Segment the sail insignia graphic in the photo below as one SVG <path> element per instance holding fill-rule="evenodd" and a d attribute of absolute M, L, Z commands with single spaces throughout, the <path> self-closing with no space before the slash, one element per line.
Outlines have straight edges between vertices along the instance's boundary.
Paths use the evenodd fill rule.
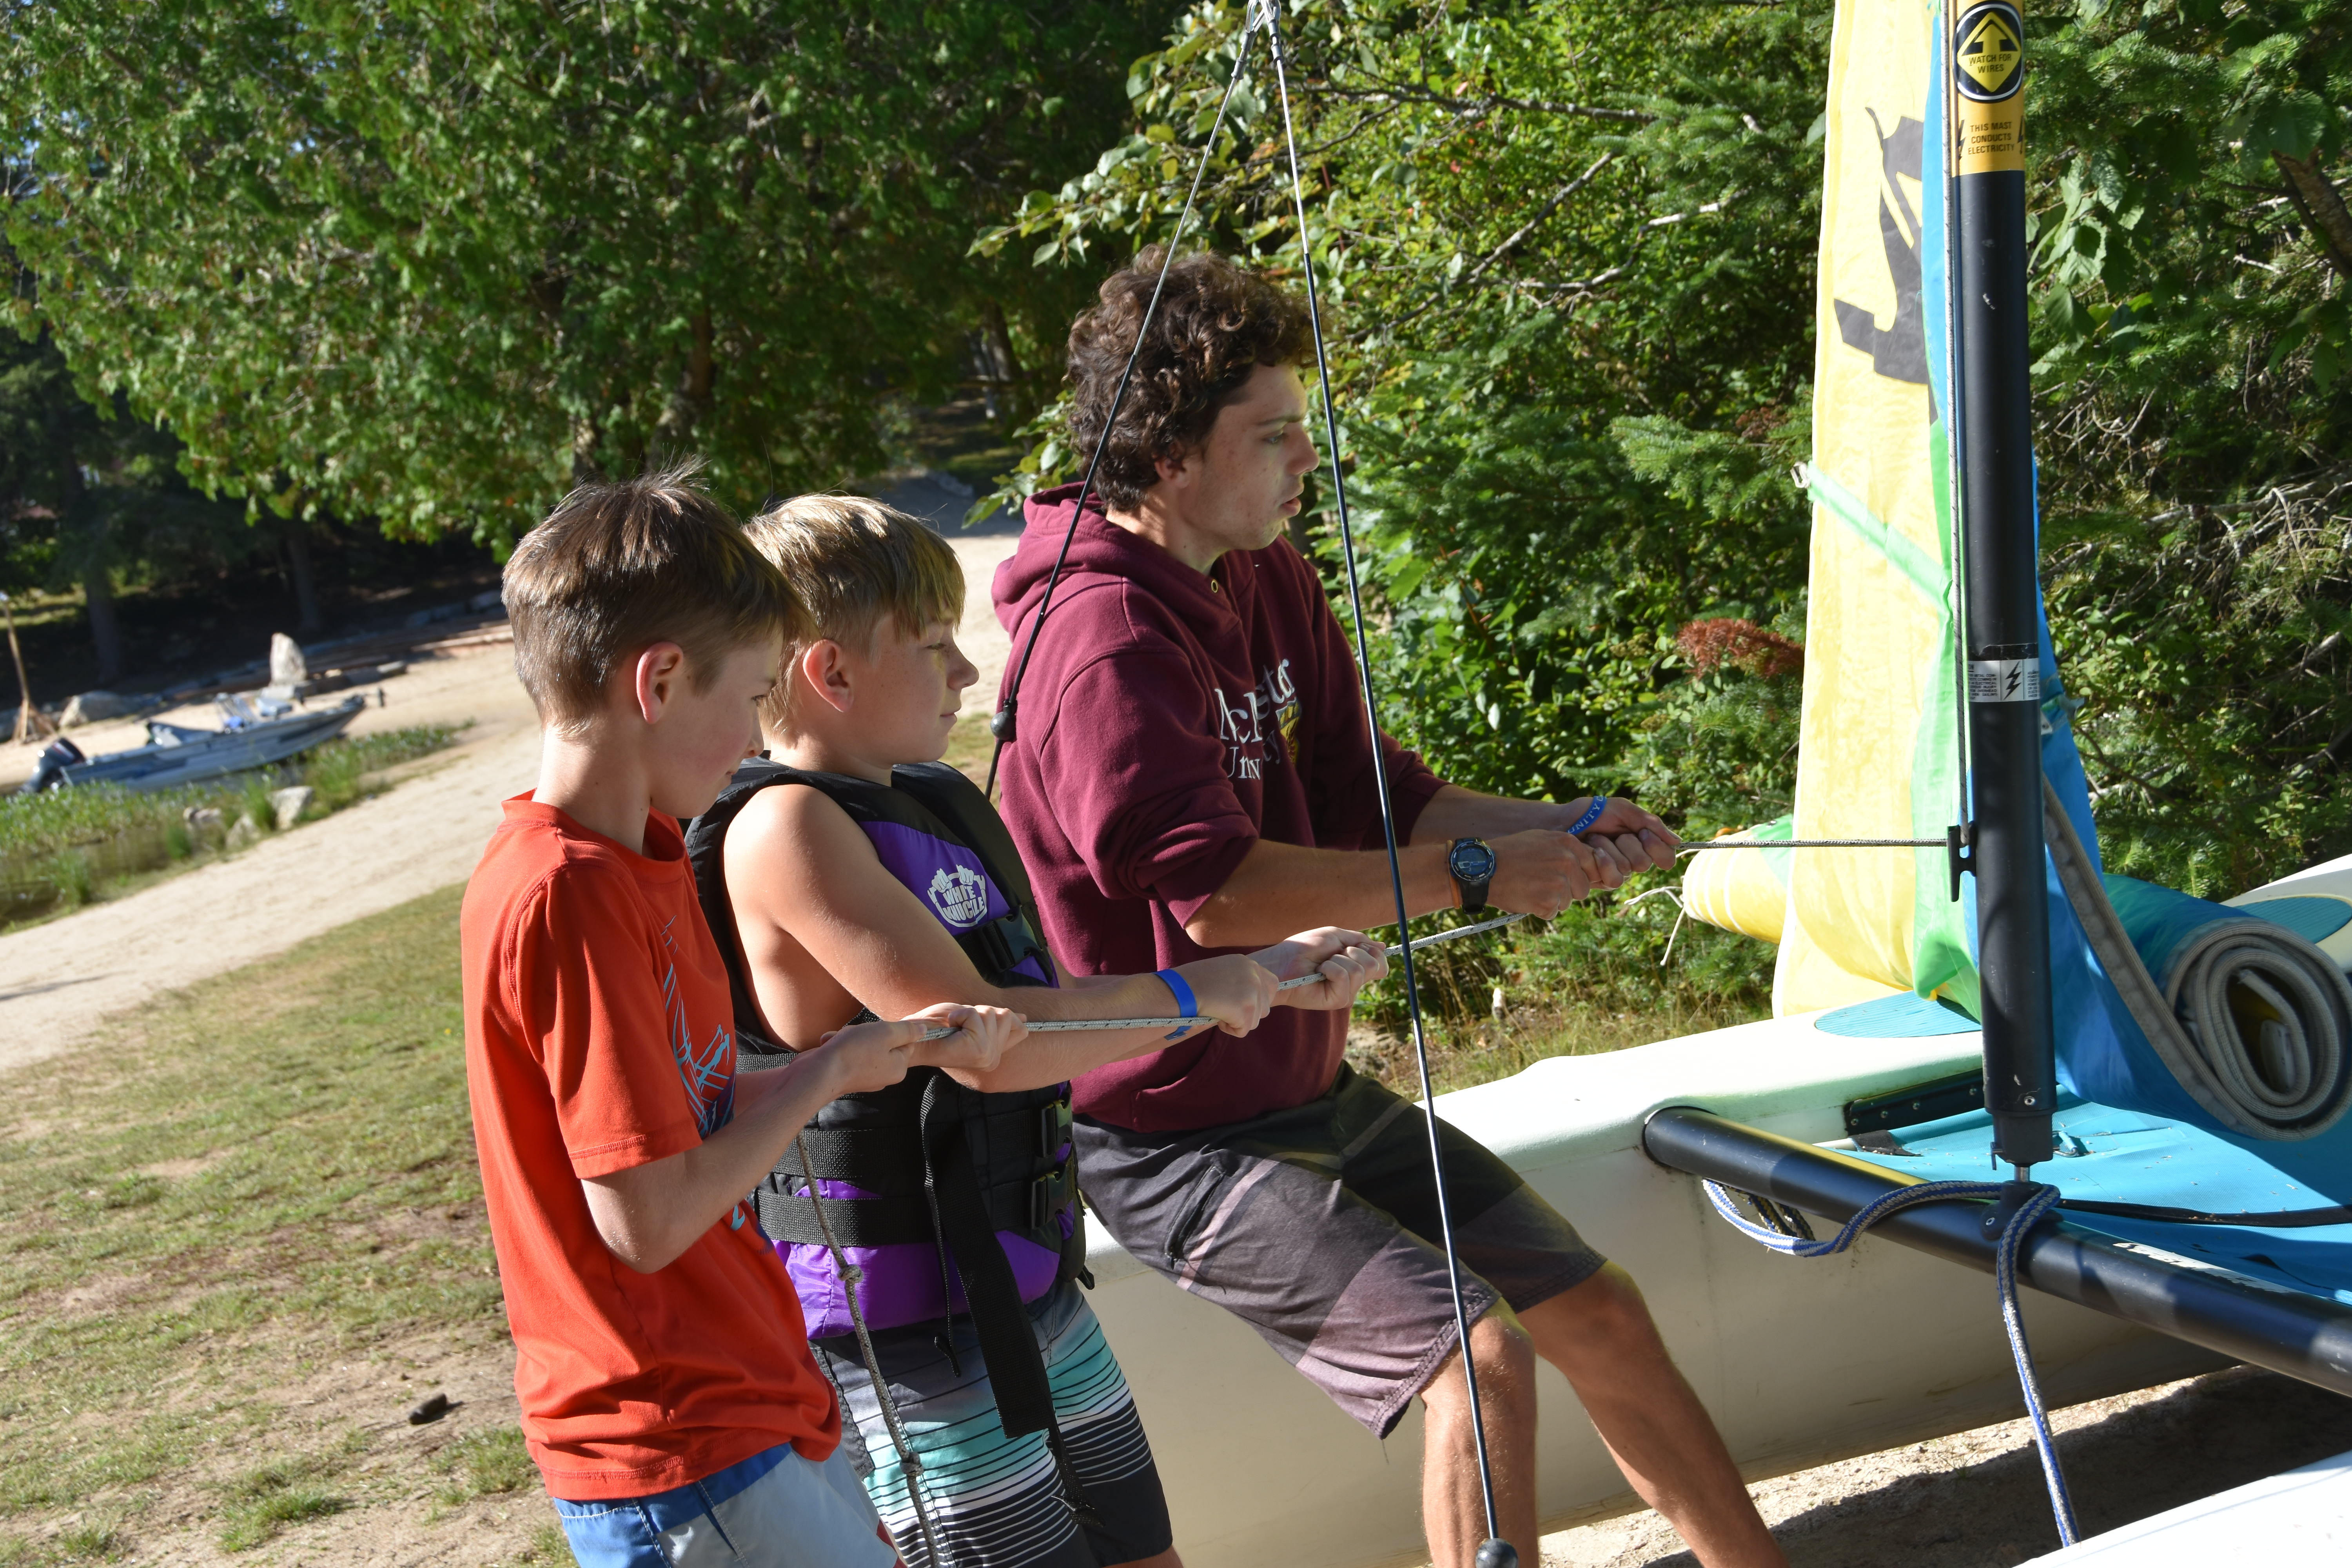
<path fill-rule="evenodd" d="M 1896 306 L 1892 323 L 1882 329 L 1871 310 L 1842 299 L 1832 300 L 1841 338 L 1848 346 L 1871 354 L 1874 372 L 1890 379 L 1914 384 L 1928 383 L 1926 334 L 1921 301 L 1922 270 L 1918 247 L 1922 224 L 1897 176 L 1918 182 L 1922 175 L 1924 127 L 1920 119 L 1900 116 L 1889 134 L 1874 110 L 1868 111 L 1880 145 L 1883 180 L 1878 206 L 1879 225 Z"/>

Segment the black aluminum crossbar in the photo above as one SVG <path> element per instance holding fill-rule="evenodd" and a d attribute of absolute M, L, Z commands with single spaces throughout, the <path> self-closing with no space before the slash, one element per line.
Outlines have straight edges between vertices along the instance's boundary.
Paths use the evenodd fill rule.
<path fill-rule="evenodd" d="M 2240 1361 L 2352 1396 L 2352 1306 L 2215 1268 L 2169 1261 L 2070 1224 L 2054 1220 L 2042 1225 L 2022 1247 L 2019 1278 L 2034 1288 Z M 1843 1224 L 1873 1198 L 1921 1179 L 1759 1130 L 1688 1106 L 1654 1110 L 1643 1126 L 1642 1148 L 1656 1163 Z M 1950 1262 L 1992 1273 L 1996 1241 L 1982 1230 L 1983 1205 L 1934 1202 L 1888 1215 L 1874 1232 Z"/>

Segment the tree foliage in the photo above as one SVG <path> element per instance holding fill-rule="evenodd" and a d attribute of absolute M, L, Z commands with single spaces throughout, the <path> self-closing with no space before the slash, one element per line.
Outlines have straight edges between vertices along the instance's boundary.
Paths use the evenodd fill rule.
<path fill-rule="evenodd" d="M 1335 367 L 1373 590 L 1386 616 L 1387 720 L 1464 784 L 1558 795 L 1627 785 L 1701 829 L 1785 811 L 1794 770 L 1794 678 L 1725 666 L 1700 673 L 1676 634 L 1709 616 L 1791 634 L 1801 627 L 1807 507 L 1787 475 L 1808 448 L 1828 0 L 1620 6 L 1580 0 L 1300 0 L 1285 12 L 1318 270 L 1345 321 Z M 2035 374 L 2049 596 L 2104 823 L 2124 866 L 2202 889 L 2236 889 L 2352 844 L 2352 809 L 2338 784 L 2352 744 L 2352 407 L 2337 383 L 2352 348 L 2344 297 L 2352 238 L 2340 202 L 2352 85 L 2347 12 L 2322 0 L 2056 0 L 2029 7 Z M 1038 194 L 984 243 L 1097 268 L 1169 230 L 1232 60 L 1240 7 L 1203 4 L 1129 78 L 1137 127 L 1058 194 Z M 1258 72 L 1212 160 L 1203 239 L 1293 273 L 1299 263 L 1267 73 Z M 1073 456 L 1044 439 L 1018 483 L 1067 470 Z"/>
<path fill-rule="evenodd" d="M 1071 139 L 1098 138 L 1148 6 L 1106 0 L 1007 7 L 979 0 L 872 0 L 848 5 L 623 0 L 297 0 L 264 6 L 175 0 L 126 8 L 86 0 L 18 0 L 0 51 L 0 109 L 30 147 L 37 180 L 10 213 L 9 237 L 40 280 L 38 306 L 86 391 L 170 424 L 204 486 L 263 498 L 285 512 L 324 506 L 420 536 L 457 528 L 508 541 L 576 478 L 633 470 L 664 451 L 699 450 L 736 497 L 838 481 L 883 460 L 875 415 L 883 384 L 932 390 L 954 374 L 967 329 L 989 324 L 1010 350 L 1030 316 L 1066 314 L 1068 281 L 966 259 L 966 240 Z"/>
<path fill-rule="evenodd" d="M 259 542 L 240 507 L 212 501 L 195 493 L 178 470 L 179 445 L 169 433 L 130 416 L 120 397 L 92 405 L 75 390 L 69 370 L 49 334 L 44 329 L 29 338 L 0 330 L 0 590 L 83 588 L 103 680 L 120 672 L 124 651 L 111 601 L 118 579 L 131 575 L 162 575 L 235 563 Z M 5 244 L 0 244 L 0 272 L 27 294 L 30 288 Z"/>

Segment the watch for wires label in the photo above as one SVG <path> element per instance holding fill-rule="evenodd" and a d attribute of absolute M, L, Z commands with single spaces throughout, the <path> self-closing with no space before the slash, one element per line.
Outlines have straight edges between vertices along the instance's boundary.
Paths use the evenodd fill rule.
<path fill-rule="evenodd" d="M 1952 167 L 1960 175 L 2022 170 L 2021 89 L 2023 79 L 2023 26 L 2018 9 L 2001 0 L 1963 8 L 1952 36 Z"/>
<path fill-rule="evenodd" d="M 2021 659 L 1971 660 L 1969 668 L 1969 693 L 1971 703 L 2034 702 L 2040 701 L 2039 658 Z"/>

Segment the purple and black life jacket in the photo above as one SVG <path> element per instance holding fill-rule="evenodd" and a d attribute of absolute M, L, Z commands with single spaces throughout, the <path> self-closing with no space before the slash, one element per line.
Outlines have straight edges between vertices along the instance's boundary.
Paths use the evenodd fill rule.
<path fill-rule="evenodd" d="M 1068 1085 L 1016 1093 L 978 1093 L 931 1068 L 918 1068 L 890 1089 L 843 1097 L 820 1108 L 800 1140 L 753 1194 L 760 1223 L 789 1267 L 812 1340 L 852 1333 L 854 1325 L 825 1230 L 857 1274 L 858 1307 L 875 1332 L 971 1313 L 1008 1434 L 1048 1429 L 1051 1411 L 1040 1362 L 1032 1381 L 1003 1363 L 1038 1361 L 1024 1306 L 1084 1271 L 1085 1243 L 1071 1141 Z M 758 791 L 787 783 L 814 787 L 843 808 L 867 836 L 883 865 L 922 900 L 993 986 L 1058 985 L 1025 871 L 1003 826 L 983 795 L 957 770 L 939 763 L 897 767 L 890 785 L 757 760 L 746 763 L 709 809 L 689 826 L 686 841 L 707 918 L 729 968 L 744 1069 L 780 1065 L 793 1054 L 765 1035 L 723 884 L 723 840 L 728 827 Z"/>

